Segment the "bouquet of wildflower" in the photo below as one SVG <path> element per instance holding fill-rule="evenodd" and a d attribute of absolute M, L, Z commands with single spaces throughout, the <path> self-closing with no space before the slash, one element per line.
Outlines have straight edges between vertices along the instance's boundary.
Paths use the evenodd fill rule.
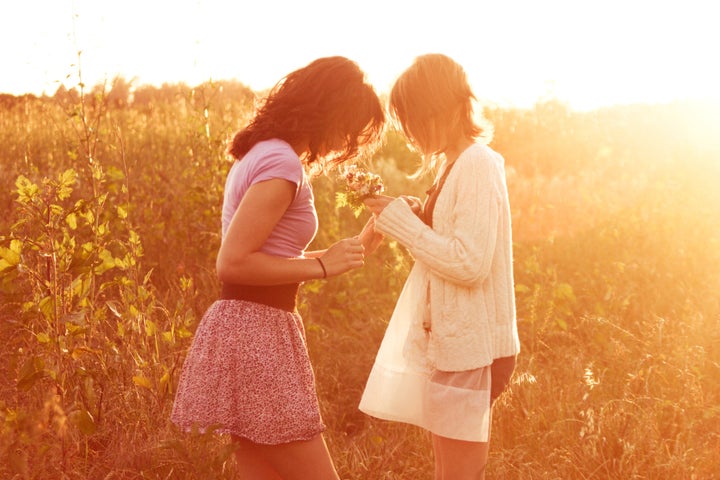
<path fill-rule="evenodd" d="M 355 164 L 353 164 L 343 168 L 340 173 L 340 178 L 345 182 L 345 191 L 336 193 L 336 202 L 338 206 L 348 206 L 352 208 L 355 216 L 358 216 L 364 207 L 363 199 L 373 195 L 381 194 L 384 190 L 384 186 L 381 177 L 376 174 L 363 170 Z"/>

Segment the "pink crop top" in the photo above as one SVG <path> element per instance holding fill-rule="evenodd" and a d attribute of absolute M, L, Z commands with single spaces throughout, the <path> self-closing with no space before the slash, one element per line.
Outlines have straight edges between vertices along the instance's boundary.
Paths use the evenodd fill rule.
<path fill-rule="evenodd" d="M 244 194 L 253 184 L 276 178 L 285 179 L 297 185 L 296 196 L 259 251 L 275 256 L 287 258 L 301 257 L 317 232 L 318 222 L 311 185 L 298 156 L 289 144 L 279 139 L 273 139 L 256 143 L 241 160 L 235 162 L 229 172 L 226 180 L 222 213 L 222 234 L 224 238 L 233 216 Z"/>

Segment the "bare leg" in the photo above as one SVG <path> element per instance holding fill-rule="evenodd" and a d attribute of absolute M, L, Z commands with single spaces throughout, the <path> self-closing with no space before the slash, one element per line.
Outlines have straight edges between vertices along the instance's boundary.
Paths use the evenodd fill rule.
<path fill-rule="evenodd" d="M 239 474 L 239 478 L 243 480 L 282 480 L 271 464 L 264 459 L 256 449 L 256 444 L 244 438 L 233 436 L 233 440 L 237 447 L 235 454 L 237 461 L 237 470 Z"/>
<path fill-rule="evenodd" d="M 307 441 L 298 441 L 275 445 L 266 445 L 254 443 L 244 439 L 234 439 L 239 443 L 238 461 L 244 463 L 239 469 L 244 477 L 250 480 L 339 480 L 339 478 L 322 435 L 318 435 Z"/>
<path fill-rule="evenodd" d="M 435 480 L 485 480 L 485 468 L 488 458 L 489 442 L 473 442 L 451 439 L 432 434 L 433 448 L 435 455 Z"/>

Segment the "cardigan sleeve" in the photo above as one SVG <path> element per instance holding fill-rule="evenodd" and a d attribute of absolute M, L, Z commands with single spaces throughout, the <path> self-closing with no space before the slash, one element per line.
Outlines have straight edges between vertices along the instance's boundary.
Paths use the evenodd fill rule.
<path fill-rule="evenodd" d="M 396 239 L 408 249 L 416 260 L 422 262 L 434 273 L 451 282 L 466 285 L 470 285 L 481 282 L 489 275 L 498 234 L 500 203 L 496 181 L 497 169 L 489 155 L 471 155 L 459 159 L 448 178 L 440 195 L 448 197 L 441 204 L 441 197 L 436 205 L 436 215 L 442 215 L 435 227 L 435 231 L 422 222 L 412 211 L 407 203 L 400 199 L 391 202 L 376 219 L 376 229 L 383 233 Z M 441 210 L 440 205 L 449 205 Z"/>

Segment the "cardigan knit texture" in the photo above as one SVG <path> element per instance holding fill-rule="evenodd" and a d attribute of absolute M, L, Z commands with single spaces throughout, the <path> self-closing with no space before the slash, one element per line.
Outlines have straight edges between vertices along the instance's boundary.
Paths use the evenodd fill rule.
<path fill-rule="evenodd" d="M 415 214 L 404 200 L 398 198 L 391 202 L 376 219 L 376 230 L 397 240 L 408 249 L 415 261 L 407 282 L 418 277 L 426 279 L 429 288 L 420 290 L 429 293 L 429 298 L 413 289 L 413 295 L 421 295 L 412 301 L 428 303 L 430 334 L 422 331 L 423 319 L 414 320 L 414 338 L 424 338 L 424 342 L 416 342 L 411 355 L 425 356 L 430 365 L 441 371 L 465 371 L 489 365 L 496 358 L 518 355 L 520 347 L 517 328 L 514 289 L 511 220 L 503 157 L 486 145 L 475 143 L 458 157 L 438 197 L 433 214 L 433 228 L 429 227 Z"/>

